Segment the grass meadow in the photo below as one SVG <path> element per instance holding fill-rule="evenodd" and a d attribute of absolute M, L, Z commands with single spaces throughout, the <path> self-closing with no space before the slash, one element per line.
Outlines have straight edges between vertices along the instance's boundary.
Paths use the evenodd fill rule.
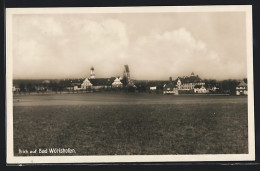
<path fill-rule="evenodd" d="M 69 94 L 35 95 L 20 95 L 14 96 L 13 104 L 14 150 L 15 155 L 128 155 L 147 155 L 180 154 L 237 154 L 248 153 L 248 124 L 247 97 L 229 96 L 184 95 L 174 96 L 170 95 L 142 94 L 93 94 Z M 18 154 L 19 149 L 35 150 L 40 148 L 68 148 L 75 149 L 76 153 L 72 154 Z"/>

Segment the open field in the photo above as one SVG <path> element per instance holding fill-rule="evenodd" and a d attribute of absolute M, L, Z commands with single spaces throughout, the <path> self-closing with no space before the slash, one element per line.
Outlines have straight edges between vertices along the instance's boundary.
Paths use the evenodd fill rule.
<path fill-rule="evenodd" d="M 15 155 L 65 155 L 67 154 L 18 154 L 19 149 L 28 150 L 51 148 L 68 148 L 75 149 L 76 153 L 67 155 L 135 155 L 140 154 L 144 155 L 163 154 L 233 154 L 248 153 L 248 134 L 247 97 L 229 96 L 195 96 L 191 95 L 181 96 L 167 96 L 151 94 L 58 94 L 56 95 L 20 95 L 14 96 L 14 149 Z"/>

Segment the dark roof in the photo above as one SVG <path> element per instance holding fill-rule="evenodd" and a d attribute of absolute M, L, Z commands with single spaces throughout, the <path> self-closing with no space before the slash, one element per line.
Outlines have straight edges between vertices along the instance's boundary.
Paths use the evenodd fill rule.
<path fill-rule="evenodd" d="M 198 77 L 200 76 L 187 76 L 185 77 L 178 77 L 177 80 L 180 79 L 181 82 L 184 83 L 195 83 L 202 82 L 202 80 Z"/>
<path fill-rule="evenodd" d="M 103 78 L 89 79 L 89 80 L 93 86 L 100 86 L 111 85 L 115 79 L 115 77 L 110 77 L 112 78 Z"/>
<path fill-rule="evenodd" d="M 166 83 L 165 87 L 162 88 L 165 90 L 167 90 L 167 88 L 174 89 L 172 88 L 176 88 L 176 85 L 171 82 L 167 84 Z"/>
<path fill-rule="evenodd" d="M 81 83 L 72 83 L 71 86 L 77 86 L 81 85 Z"/>
<path fill-rule="evenodd" d="M 203 86 L 201 85 L 195 85 L 194 88 L 201 88 Z"/>

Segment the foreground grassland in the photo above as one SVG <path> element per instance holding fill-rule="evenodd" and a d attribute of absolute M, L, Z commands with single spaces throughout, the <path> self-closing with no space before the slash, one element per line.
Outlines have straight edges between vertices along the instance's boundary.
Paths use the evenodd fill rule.
<path fill-rule="evenodd" d="M 248 153 L 248 136 L 247 97 L 217 96 L 174 96 L 152 95 L 112 95 L 100 94 L 62 95 L 37 95 L 14 96 L 14 151 L 15 155 L 52 155 L 50 154 L 18 154 L 18 149 L 25 149 L 32 150 L 42 148 L 68 148 L 75 149 L 76 153 L 67 155 L 129 155 L 178 154 L 227 154 Z M 65 155 L 67 154 L 53 154 L 56 155 Z"/>

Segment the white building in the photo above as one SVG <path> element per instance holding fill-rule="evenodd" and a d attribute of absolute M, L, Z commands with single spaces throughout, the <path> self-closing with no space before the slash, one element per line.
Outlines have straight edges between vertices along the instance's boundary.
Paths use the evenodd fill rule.
<path fill-rule="evenodd" d="M 88 79 L 89 78 L 86 78 L 81 85 L 81 89 L 85 90 L 93 85 L 92 84 Z M 75 91 L 75 88 L 74 89 Z"/>
<path fill-rule="evenodd" d="M 248 91 L 247 84 L 243 81 L 242 80 L 236 88 L 236 95 L 247 95 L 248 93 Z"/>
<path fill-rule="evenodd" d="M 150 90 L 156 90 L 158 88 L 155 86 L 151 87 L 150 86 Z"/>
<path fill-rule="evenodd" d="M 114 88 L 119 88 L 123 87 L 123 84 L 118 77 L 113 81 L 112 86 Z"/>
<path fill-rule="evenodd" d="M 194 93 L 208 93 L 208 90 L 202 85 L 196 85 L 194 88 Z"/>

